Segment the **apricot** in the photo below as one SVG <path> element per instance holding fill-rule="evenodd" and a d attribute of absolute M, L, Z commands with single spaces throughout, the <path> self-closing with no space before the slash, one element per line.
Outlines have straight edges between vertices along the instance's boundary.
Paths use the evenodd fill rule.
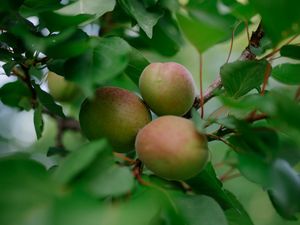
<path fill-rule="evenodd" d="M 151 115 L 148 108 L 138 96 L 124 89 L 113 87 L 102 87 L 104 88 L 97 89 L 94 98 L 85 100 L 82 104 L 79 116 L 79 119 L 83 134 L 89 139 L 92 140 L 102 138 L 106 138 L 114 148 L 114 151 L 121 152 L 126 152 L 134 149 L 135 138 L 139 130 L 151 121 Z"/>
<path fill-rule="evenodd" d="M 163 116 L 151 122 L 138 132 L 135 144 L 138 157 L 144 163 L 147 168 L 156 174 L 156 175 L 169 180 L 185 180 L 194 176 L 203 169 L 207 161 L 209 152 L 208 151 L 207 140 L 205 135 L 198 132 L 197 131 L 192 121 L 184 118 L 168 115 L 170 116 Z"/>
<path fill-rule="evenodd" d="M 47 75 L 48 85 L 49 91 L 53 98 L 57 101 L 62 102 L 66 102 L 74 100 L 78 95 L 80 91 L 79 87 L 76 84 L 66 80 L 65 79 L 64 77 L 50 71 Z"/>
<path fill-rule="evenodd" d="M 174 115 L 181 116 L 187 113 L 192 106 L 194 101 L 195 95 L 195 87 L 192 75 L 185 67 L 177 63 L 173 62 L 168 62 L 166 63 L 152 63 L 147 66 L 143 71 L 140 77 L 139 82 L 139 86 L 142 96 L 144 100 L 153 112 L 160 116 L 163 115 Z"/>

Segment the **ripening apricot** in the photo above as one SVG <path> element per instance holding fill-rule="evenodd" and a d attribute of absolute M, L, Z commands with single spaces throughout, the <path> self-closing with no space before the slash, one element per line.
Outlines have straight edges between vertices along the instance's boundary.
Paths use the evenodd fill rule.
<path fill-rule="evenodd" d="M 142 73 L 140 77 L 139 84 L 140 91 L 143 98 L 152 111 L 158 115 L 174 115 L 181 116 L 188 112 L 188 111 L 192 106 L 194 101 L 195 95 L 195 87 L 192 75 L 185 67 L 177 63 L 173 62 L 169 62 L 165 63 L 152 63 L 145 68 Z"/>
<path fill-rule="evenodd" d="M 97 90 L 93 99 L 87 99 L 82 103 L 80 112 L 79 119 L 83 134 L 90 140 L 101 138 L 106 138 L 114 148 L 115 151 L 120 152 L 126 152 L 134 149 L 135 138 L 139 130 L 151 121 L 151 115 L 149 110 L 138 96 L 124 89 L 113 87 L 105 87 Z"/>
<path fill-rule="evenodd" d="M 64 77 L 50 71 L 47 76 L 49 92 L 56 101 L 62 102 L 66 102 L 71 101 L 77 97 L 80 92 L 79 88 L 76 84 L 66 80 L 65 79 Z"/>
<path fill-rule="evenodd" d="M 187 119 L 175 116 L 162 116 L 146 125 L 142 130 L 140 130 L 137 136 L 135 146 L 139 158 L 145 165 L 149 169 L 159 176 L 171 180 L 184 180 L 193 177 L 203 169 L 208 159 L 208 149 L 206 135 L 198 133 L 193 123 Z"/>

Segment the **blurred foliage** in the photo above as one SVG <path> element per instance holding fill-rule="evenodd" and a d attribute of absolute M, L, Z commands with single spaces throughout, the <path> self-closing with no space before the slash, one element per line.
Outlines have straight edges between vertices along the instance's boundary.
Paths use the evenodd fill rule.
<path fill-rule="evenodd" d="M 298 220 L 300 210 L 300 178 L 299 174 L 300 154 L 300 95 L 299 91 L 300 53 L 299 43 L 291 42 L 300 32 L 300 2 L 296 0 L 251 0 L 247 1 L 225 0 L 182 1 L 172 0 L 72 0 L 68 1 L 50 0 L 2 0 L 0 6 L 0 57 L 3 73 L 10 78 L 9 82 L 0 87 L 1 108 L 9 107 L 21 114 L 28 111 L 34 112 L 30 124 L 34 127 L 38 141 L 24 154 L 21 150 L 11 154 L 2 154 L 0 160 L 0 225 L 56 224 L 73 225 L 79 224 L 140 225 L 178 224 L 201 225 L 219 224 L 224 225 L 254 225 L 246 207 L 238 200 L 247 189 L 235 190 L 224 182 L 238 171 L 250 189 L 254 187 L 265 192 L 276 211 L 284 220 Z M 249 27 L 257 26 L 257 14 L 261 17 L 264 34 L 259 46 L 249 46 L 245 41 L 242 47 L 259 56 L 257 60 L 228 62 L 218 68 L 224 88 L 216 93 L 219 104 L 211 105 L 218 116 L 206 116 L 202 120 L 196 110 L 192 110 L 192 119 L 199 132 L 205 132 L 210 139 L 211 155 L 218 151 L 215 143 L 225 145 L 226 153 L 220 161 L 224 167 L 221 171 L 210 161 L 198 175 L 186 181 L 171 181 L 160 179 L 145 168 L 142 175 L 143 183 L 133 175 L 135 167 L 123 157 L 136 157 L 132 152 L 121 158 L 115 155 L 106 140 L 86 141 L 75 125 L 67 133 L 66 122 L 76 122 L 81 101 L 86 97 L 91 97 L 96 89 L 102 86 L 112 85 L 138 92 L 138 83 L 141 72 L 154 59 L 168 60 L 192 45 L 195 52 L 206 53 L 221 43 L 228 43 L 231 39 L 233 32 L 246 34 Z M 55 101 L 42 84 L 48 71 L 52 71 L 77 84 L 82 91 L 80 98 L 63 104 Z M 13 123 L 13 119 L 1 122 L 0 143 L 13 141 L 5 131 L 6 124 Z M 40 159 L 31 149 L 39 149 L 40 145 L 47 146 L 48 152 L 43 152 Z M 262 95 L 261 88 L 270 76 L 270 84 Z M 19 128 L 17 134 L 26 137 L 26 133 Z M 58 133 L 48 133 L 48 125 Z M 257 211 L 264 211 L 263 207 L 256 203 Z M 198 56 L 190 54 L 186 62 Z M 283 60 L 276 62 L 275 53 Z M 26 125 L 30 121 L 20 121 Z"/>

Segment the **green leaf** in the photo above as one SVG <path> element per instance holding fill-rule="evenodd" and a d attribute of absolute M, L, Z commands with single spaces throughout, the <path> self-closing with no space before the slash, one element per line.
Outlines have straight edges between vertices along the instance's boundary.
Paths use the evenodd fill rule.
<path fill-rule="evenodd" d="M 66 15 L 62 15 L 52 12 L 44 12 L 39 14 L 39 18 L 45 27 L 46 26 L 49 30 L 51 32 L 53 32 L 63 30 L 71 27 L 75 27 L 84 22 L 91 19 L 92 17 L 91 15 L 83 14 L 76 15 L 74 16 Z"/>
<path fill-rule="evenodd" d="M 4 69 L 6 75 L 9 76 L 11 75 L 12 70 L 17 63 L 14 61 L 10 61 L 6 63 L 1 67 Z"/>
<path fill-rule="evenodd" d="M 37 15 L 42 12 L 55 10 L 61 8 L 62 6 L 60 2 L 56 0 L 45 0 L 41 1 L 37 0 L 25 0 L 23 5 L 22 5 L 20 9 L 21 13 L 24 17 L 28 17 L 30 16 Z"/>
<path fill-rule="evenodd" d="M 258 61 L 236 61 L 232 63 L 228 63 L 222 66 L 220 71 L 222 82 L 226 91 L 228 95 L 237 98 L 243 96 L 251 90 L 261 85 L 264 79 L 265 73 L 269 64 L 266 60 Z"/>
<path fill-rule="evenodd" d="M 19 80 L 16 80 L 18 81 L 8 83 L 4 85 L 0 88 L 0 99 L 2 102 L 4 104 L 11 107 L 16 107 L 22 109 L 29 110 L 31 107 L 31 93 L 28 88 L 24 83 Z"/>
<path fill-rule="evenodd" d="M 128 55 L 131 49 L 129 45 L 123 39 L 116 37 L 112 37 L 108 38 L 97 38 L 91 39 L 91 48 L 83 54 L 77 57 L 67 60 L 64 66 L 65 70 L 65 78 L 73 81 L 79 84 L 84 92 L 89 96 L 91 96 L 95 87 L 104 83 L 122 73 L 128 64 Z"/>
<path fill-rule="evenodd" d="M 212 167 L 211 163 L 208 163 L 204 170 L 198 174 L 198 175 L 191 179 L 186 181 L 188 185 L 192 188 L 195 193 L 207 195 L 215 199 L 225 212 L 230 209 L 234 210 L 236 216 L 242 217 L 247 220 L 249 224 L 253 225 L 253 224 L 249 216 L 237 199 L 228 191 L 223 188 L 221 181 L 217 177 L 213 167 Z"/>
<path fill-rule="evenodd" d="M 186 221 L 186 224 L 193 225 L 226 225 L 228 224 L 224 213 L 222 209 L 214 199 L 210 197 L 202 195 L 201 196 L 197 195 L 193 196 L 186 195 L 182 195 L 182 196 L 175 198 L 176 204 L 179 209 L 180 213 Z"/>
<path fill-rule="evenodd" d="M 54 44 L 52 43 L 48 45 L 48 42 L 45 43 L 45 53 L 48 57 L 52 57 L 56 60 L 69 58 L 77 56 L 84 53 L 90 46 L 89 43 L 89 38 L 87 34 L 81 30 L 77 30 L 70 36 L 65 38 L 60 41 L 55 41 L 56 35 L 46 37 L 49 39 L 55 39 Z M 58 34 L 58 38 L 60 38 L 59 36 Z"/>
<path fill-rule="evenodd" d="M 107 12 L 109 12 L 113 10 L 115 6 L 116 2 L 115 0 L 77 0 L 79 1 L 72 2 L 64 7 L 56 11 L 57 13 L 65 15 L 69 15 L 88 14 L 95 15 L 95 19 L 98 18 Z"/>
<path fill-rule="evenodd" d="M 94 141 L 80 147 L 80 148 L 73 152 L 64 160 L 62 164 L 58 166 L 58 167 L 53 175 L 55 179 L 62 183 L 67 183 L 69 182 L 83 170 L 87 168 L 90 164 L 97 156 L 100 152 L 107 150 L 108 146 L 106 141 L 104 140 L 100 140 L 98 141 Z"/>
<path fill-rule="evenodd" d="M 0 184 L 1 193 L 0 198 L 0 224 L 21 225 L 38 223 L 39 224 L 46 224 L 47 218 L 48 207 L 51 206 L 51 202 L 58 189 L 49 178 L 46 169 L 40 164 L 32 160 L 24 159 L 24 157 L 20 157 L 14 156 L 15 157 L 4 158 L 0 159 L 0 175 L 1 179 Z"/>
<path fill-rule="evenodd" d="M 153 48 L 161 54 L 165 56 L 172 56 L 178 52 L 183 42 L 182 36 L 176 21 L 173 19 L 171 14 L 166 12 L 163 17 L 159 20 L 157 24 L 153 29 L 153 35 L 152 39 L 145 37 L 145 41 L 149 46 Z"/>
<path fill-rule="evenodd" d="M 198 132 L 202 133 L 205 132 L 205 122 L 201 117 L 199 112 L 194 108 L 192 108 L 191 112 L 192 116 L 192 120 L 194 123 Z"/>
<path fill-rule="evenodd" d="M 241 172 L 244 176 L 250 180 L 259 184 L 268 191 L 273 204 L 278 213 L 285 218 L 290 220 L 296 219 L 296 213 L 300 213 L 300 177 L 292 168 L 286 161 L 280 159 L 273 161 L 269 162 L 258 157 L 254 155 L 246 154 L 239 154 L 239 168 Z"/>
<path fill-rule="evenodd" d="M 120 196 L 129 192 L 133 188 L 134 184 L 134 179 L 132 174 L 129 168 L 121 167 L 117 165 L 113 161 L 109 166 L 102 168 L 97 167 L 97 169 L 93 168 L 89 169 L 94 171 L 92 176 L 89 174 L 87 179 L 83 178 L 82 181 L 88 192 L 98 197 L 116 196 Z M 103 158 L 101 160 L 97 161 L 98 163 L 107 164 Z"/>
<path fill-rule="evenodd" d="M 34 109 L 34 120 L 33 118 L 35 130 L 37 138 L 38 139 L 40 139 L 42 137 L 43 127 L 44 129 L 44 124 L 42 114 L 42 108 L 40 104 L 39 106 Z"/>
<path fill-rule="evenodd" d="M 211 47 L 220 42 L 225 40 L 230 37 L 232 28 L 235 22 L 235 18 L 229 15 L 220 14 L 218 7 L 218 1 L 214 0 L 206 1 L 197 1 L 193 0 L 189 1 L 186 7 L 187 11 L 186 13 L 178 13 L 177 16 L 178 22 L 183 32 L 189 41 L 202 53 Z"/>
<path fill-rule="evenodd" d="M 1 1 L 0 12 L 5 11 L 16 10 L 23 4 L 24 0 L 13 0 L 15 1 L 7 0 L 3 0 Z"/>
<path fill-rule="evenodd" d="M 300 59 L 300 46 L 296 45 L 287 45 L 283 46 L 280 50 L 280 52 L 281 56 L 288 57 L 294 59 Z"/>
<path fill-rule="evenodd" d="M 262 21 L 264 29 L 266 33 L 270 38 L 273 42 L 274 46 L 282 40 L 289 37 L 289 36 L 300 32 L 300 14 L 297 12 L 300 7 L 300 2 L 297 0 L 288 0 L 290 1 L 282 0 L 263 0 L 265 1 L 257 0 L 251 0 L 249 1 L 258 12 L 259 12 L 262 17 Z"/>
<path fill-rule="evenodd" d="M 149 38 L 152 38 L 153 30 L 153 28 L 157 23 L 160 18 L 163 14 L 161 10 L 151 11 L 147 10 L 141 1 L 135 0 L 119 0 L 120 3 L 124 10 L 136 20 L 138 24 L 143 30 Z"/>
<path fill-rule="evenodd" d="M 39 85 L 38 85 L 33 82 L 33 85 L 35 90 L 37 94 L 37 96 L 42 105 L 52 113 L 61 117 L 64 118 L 65 116 L 63 112 L 62 108 L 60 105 L 56 104 L 52 96 L 48 93 L 42 90 Z"/>
<path fill-rule="evenodd" d="M 300 64 L 295 64 L 285 63 L 283 64 L 277 65 L 272 71 L 272 77 L 281 82 L 286 84 L 295 85 L 299 85 L 300 83 Z"/>
<path fill-rule="evenodd" d="M 128 65 L 124 72 L 138 87 L 139 84 L 139 79 L 142 72 L 147 65 L 149 65 L 150 62 L 136 49 L 132 47 L 132 48 L 129 54 L 129 60 Z"/>
<path fill-rule="evenodd" d="M 1 190 L 0 201 L 0 224 L 18 225 L 39 224 L 75 225 L 85 224 L 86 225 L 98 225 L 105 224 L 110 215 L 108 213 L 109 207 L 104 207 L 99 201 L 80 191 L 71 191 L 66 189 L 55 184 L 43 166 L 36 162 L 28 159 L 13 157 L 15 158 L 6 158 L 0 160 L 0 173 L 1 179 L 0 186 Z"/>

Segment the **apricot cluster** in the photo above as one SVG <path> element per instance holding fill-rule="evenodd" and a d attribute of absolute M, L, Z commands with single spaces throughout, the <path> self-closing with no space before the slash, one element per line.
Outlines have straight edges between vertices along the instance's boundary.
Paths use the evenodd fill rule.
<path fill-rule="evenodd" d="M 193 79 L 191 73 L 184 67 L 177 63 L 170 62 L 166 63 L 152 63 L 145 68 L 140 77 L 139 86 L 143 100 L 135 94 L 127 90 L 116 87 L 102 87 L 97 90 L 93 98 L 87 99 L 82 103 L 79 118 L 83 134 L 90 140 L 101 138 L 106 138 L 114 148 L 115 151 L 125 153 L 135 149 L 140 160 L 144 163 L 146 167 L 157 175 L 166 179 L 173 180 L 185 180 L 195 175 L 201 171 L 207 162 L 208 154 L 208 150 L 206 136 L 198 132 L 193 123 L 189 120 L 181 117 L 190 110 L 193 104 L 195 96 L 195 88 Z M 152 121 L 150 110 L 160 117 Z"/>

